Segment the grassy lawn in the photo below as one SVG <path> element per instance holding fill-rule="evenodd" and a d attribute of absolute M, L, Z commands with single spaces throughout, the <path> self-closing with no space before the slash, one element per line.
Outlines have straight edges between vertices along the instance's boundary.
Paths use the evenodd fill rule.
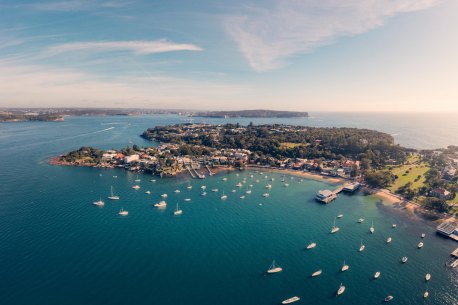
<path fill-rule="evenodd" d="M 429 166 L 425 163 L 421 162 L 418 156 L 414 155 L 409 157 L 406 165 L 396 166 L 391 166 L 391 172 L 398 177 L 393 185 L 388 188 L 393 192 L 410 181 L 412 184 L 412 189 L 417 189 L 424 185 L 425 179 L 425 173 L 429 170 Z M 420 174 L 421 178 L 417 181 L 414 181 Z"/>

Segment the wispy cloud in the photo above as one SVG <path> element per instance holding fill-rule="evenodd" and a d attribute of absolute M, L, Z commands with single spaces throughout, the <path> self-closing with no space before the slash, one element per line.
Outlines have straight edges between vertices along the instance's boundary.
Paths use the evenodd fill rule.
<path fill-rule="evenodd" d="M 434 6 L 442 0 L 362 0 L 275 0 L 275 6 L 269 9 L 259 7 L 247 9 L 244 13 L 226 18 L 226 28 L 238 45 L 240 50 L 254 70 L 261 71 L 271 70 L 283 66 L 286 59 L 297 54 L 310 52 L 321 46 L 333 43 L 340 37 L 358 35 L 383 25 L 387 19 L 397 14 L 425 9 Z"/>
<path fill-rule="evenodd" d="M 124 107 L 203 108 L 209 105 L 220 106 L 228 105 L 249 93 L 246 87 L 218 81 L 201 81 L 170 77 L 158 74 L 118 76 L 105 78 L 99 75 L 76 70 L 52 68 L 40 65 L 25 65 L 0 62 L 0 106 L 7 107 L 13 106 L 22 107 L 42 106 L 57 107 L 71 106 L 90 107 L 94 106 L 109 107 Z"/>
<path fill-rule="evenodd" d="M 102 52 L 125 51 L 132 52 L 135 54 L 150 54 L 181 51 L 202 51 L 202 48 L 193 44 L 188 44 L 176 43 L 166 40 L 158 40 L 154 41 L 107 41 L 85 42 L 75 42 L 55 45 L 48 48 L 45 52 L 45 56 L 50 56 L 72 52 Z"/>
<path fill-rule="evenodd" d="M 126 6 L 132 3 L 132 1 L 108 1 L 86 0 L 69 0 L 67 1 L 60 1 L 44 2 L 40 2 L 35 4 L 29 5 L 29 7 L 37 10 L 48 11 L 59 11 L 63 12 L 72 11 L 81 11 L 88 10 L 96 8 L 121 8 Z"/>

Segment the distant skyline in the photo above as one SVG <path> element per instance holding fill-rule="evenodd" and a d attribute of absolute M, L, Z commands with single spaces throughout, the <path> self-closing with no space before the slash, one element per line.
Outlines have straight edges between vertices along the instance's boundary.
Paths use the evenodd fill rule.
<path fill-rule="evenodd" d="M 198 0 L 192 1 L 102 0 L 0 1 L 0 107 L 63 107 L 154 108 L 203 110 L 267 109 L 307 111 L 458 112 L 458 1 L 448 0 L 347 0 L 281 0 L 249 1 Z"/>

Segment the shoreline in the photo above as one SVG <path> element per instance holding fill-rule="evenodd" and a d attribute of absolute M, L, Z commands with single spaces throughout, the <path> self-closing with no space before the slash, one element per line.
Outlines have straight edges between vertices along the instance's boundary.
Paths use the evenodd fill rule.
<path fill-rule="evenodd" d="M 373 196 L 379 198 L 385 206 L 391 206 L 402 212 L 406 217 L 417 217 L 437 225 L 444 222 L 458 222 L 458 218 L 451 214 L 446 215 L 432 211 L 417 203 L 407 200 L 401 196 L 393 193 L 386 189 L 374 189 L 366 187 L 366 188 L 360 191 L 366 191 L 369 196 Z M 255 171 L 263 171 L 289 175 L 303 178 L 318 181 L 334 184 L 341 184 L 349 182 L 349 180 L 344 178 L 324 176 L 318 173 L 299 171 L 288 169 L 283 169 L 271 167 L 253 166 L 247 166 L 244 170 Z M 56 156 L 49 159 L 49 165 L 60 166 L 93 167 L 95 165 L 83 164 L 74 164 L 60 160 L 60 156 Z M 210 167 L 213 175 L 209 175 L 208 171 L 204 171 L 205 175 L 210 177 L 224 172 L 228 174 L 237 170 L 237 168 L 230 166 Z M 190 178 L 192 179 L 186 171 L 183 171 L 174 176 L 168 176 L 172 178 L 175 177 Z"/>
<path fill-rule="evenodd" d="M 399 195 L 395 194 L 390 191 L 386 189 L 379 189 L 375 190 L 371 190 L 375 192 L 371 195 L 380 198 L 385 206 L 391 206 L 400 210 L 404 210 L 403 213 L 410 217 L 417 217 L 423 220 L 433 223 L 437 225 L 446 222 L 458 222 L 458 218 L 456 216 L 448 214 L 445 215 L 426 208 L 418 203 L 408 200 Z"/>

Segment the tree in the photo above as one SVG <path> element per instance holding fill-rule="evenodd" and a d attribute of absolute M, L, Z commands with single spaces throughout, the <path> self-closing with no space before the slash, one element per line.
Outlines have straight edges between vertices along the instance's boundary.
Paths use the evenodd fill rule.
<path fill-rule="evenodd" d="M 392 184 L 393 183 L 395 179 L 393 174 L 388 171 L 374 171 L 366 173 L 365 179 L 367 184 L 372 187 L 377 188 L 385 188 Z"/>
<path fill-rule="evenodd" d="M 426 206 L 438 212 L 443 213 L 448 212 L 450 209 L 450 207 L 445 200 L 437 198 L 431 197 L 427 198 L 426 197 L 425 204 Z"/>

